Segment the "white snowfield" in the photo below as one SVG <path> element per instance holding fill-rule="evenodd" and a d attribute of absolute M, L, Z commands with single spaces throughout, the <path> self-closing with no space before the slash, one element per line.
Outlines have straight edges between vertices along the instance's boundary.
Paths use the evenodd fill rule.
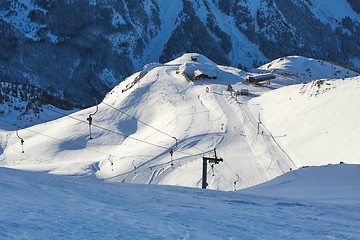
<path fill-rule="evenodd" d="M 351 70 L 342 67 L 337 65 L 332 64 L 322 60 L 309 58 L 298 56 L 289 56 L 274 60 L 262 66 L 257 69 L 259 71 L 270 71 L 277 74 L 282 76 L 275 81 L 276 83 L 288 85 L 286 84 L 306 83 L 313 80 L 324 79 L 340 79 L 344 78 L 355 77 L 359 75 L 359 74 Z"/>
<path fill-rule="evenodd" d="M 180 58 L 166 64 L 153 63 L 145 66 L 142 71 L 131 76 L 114 88 L 98 106 L 75 112 L 66 112 L 47 105 L 39 119 L 33 120 L 37 125 L 25 127 L 32 115 L 19 120 L 13 113 L 0 116 L 0 239 L 360 239 L 360 155 L 359 129 L 360 113 L 360 77 L 348 76 L 347 70 L 301 57 L 288 57 L 286 67 L 267 68 L 277 77 L 270 86 L 253 86 L 244 81 L 250 74 L 235 68 L 220 66 L 199 54 L 186 54 Z M 201 187 L 203 156 L 214 157 L 214 149 L 223 162 L 207 168 L 208 188 L 231 191 L 227 192 L 196 189 Z M 192 81 L 187 77 L 195 70 L 217 74 L 217 78 Z M 330 75 L 320 75 L 323 70 L 319 65 L 336 70 Z M 322 80 L 311 81 L 304 75 L 310 73 Z M 242 89 L 249 89 L 249 96 L 237 95 Z M 286 86 L 295 82 L 304 82 L 305 84 Z M 197 55 L 197 62 L 190 60 L 193 55 Z M 93 117 L 90 128 L 87 118 Z M 158 184 L 178 186 L 154 186 Z"/>
<path fill-rule="evenodd" d="M 360 239 L 360 195 L 359 191 L 360 175 L 360 165 L 338 165 L 334 166 L 310 168 L 292 171 L 271 182 L 259 187 L 242 192 L 225 192 L 181 187 L 102 182 L 90 176 L 62 176 L 0 168 L 0 185 L 1 189 L 0 208 L 0 239 Z"/>
<path fill-rule="evenodd" d="M 242 193 L 272 197 L 284 197 L 290 199 L 295 199 L 299 201 L 311 201 L 331 203 L 341 204 L 356 205 L 360 205 L 360 188 L 358 187 L 360 184 L 360 165 L 339 164 L 335 165 L 328 165 L 313 167 L 305 167 L 285 174 L 265 183 L 249 188 L 242 190 Z"/>
<path fill-rule="evenodd" d="M 295 162 L 299 166 L 303 166 L 322 165 L 330 163 L 338 163 L 342 162 L 355 164 L 360 162 L 360 153 L 359 149 L 360 143 L 360 128 L 357 126 L 360 121 L 360 77 L 341 80 L 319 80 L 303 85 L 297 85 L 279 89 L 265 94 L 259 98 L 251 100 L 250 103 L 255 104 L 259 104 L 264 128 L 272 133 L 275 139 Z"/>
<path fill-rule="evenodd" d="M 175 185 L 193 187 L 201 187 L 202 175 L 202 156 L 214 157 L 214 147 L 218 156 L 225 161 L 207 168 L 209 189 L 236 190 L 252 186 L 267 181 L 293 169 L 308 165 L 312 166 L 343 162 L 348 163 L 359 163 L 359 130 L 357 124 L 360 119 L 359 77 L 337 80 L 311 82 L 307 85 L 297 85 L 286 87 L 278 84 L 262 87 L 253 86 L 245 82 L 245 77 L 250 74 L 235 68 L 219 66 L 200 54 L 187 54 L 166 64 L 150 64 L 145 66 L 142 71 L 131 76 L 114 88 L 99 105 L 67 115 L 49 107 L 45 108 L 48 119 L 56 117 L 59 119 L 14 131 L 14 124 L 21 125 L 21 121 L 13 120 L 13 116 L 1 116 L 0 121 L 1 130 L 0 139 L 2 153 L 0 157 L 0 166 L 35 171 L 45 171 L 56 174 L 95 174 L 97 178 L 118 182 Z M 314 75 L 321 75 L 319 64 L 328 67 L 328 63 L 321 64 L 317 61 L 298 57 L 288 57 L 302 60 L 293 62 L 293 69 L 300 69 L 305 64 Z M 204 72 L 208 69 L 217 74 L 217 79 L 206 79 L 190 81 L 181 73 L 198 70 Z M 332 76 L 345 77 L 347 70 L 337 69 Z M 89 125 L 86 119 L 92 114 L 91 134 L 93 139 L 89 139 Z M 242 89 L 249 89 L 249 96 L 235 95 Z M 276 82 L 283 82 L 283 75 L 274 72 L 277 76 Z M 197 61 L 190 60 L 192 56 L 197 56 Z M 229 84 L 233 85 L 231 91 L 227 91 Z M 25 141 L 21 146 L 20 138 Z"/>

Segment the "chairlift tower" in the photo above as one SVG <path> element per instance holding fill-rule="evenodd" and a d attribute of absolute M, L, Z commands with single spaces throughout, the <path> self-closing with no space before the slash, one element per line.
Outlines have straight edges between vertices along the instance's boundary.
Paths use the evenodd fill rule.
<path fill-rule="evenodd" d="M 203 163 L 202 180 L 202 188 L 205 189 L 206 189 L 207 185 L 207 162 L 215 164 L 218 164 L 219 162 L 223 162 L 223 160 L 222 158 L 218 158 L 216 152 L 216 148 L 214 148 L 214 152 L 215 156 L 214 158 L 208 157 L 203 157 Z"/>
<path fill-rule="evenodd" d="M 87 120 L 89 123 L 89 130 L 90 134 L 89 139 L 93 139 L 91 133 L 92 117 L 94 115 L 98 112 L 98 103 L 96 98 L 94 97 L 96 104 L 96 111 L 93 113 L 89 114 L 89 118 L 88 116 Z"/>
<path fill-rule="evenodd" d="M 23 138 L 19 136 L 18 132 L 18 128 L 16 131 L 16 136 L 17 134 L 18 140 L 19 138 L 21 143 L 22 149 L 22 153 L 24 153 L 24 148 L 23 143 L 24 145 L 24 139 Z"/>

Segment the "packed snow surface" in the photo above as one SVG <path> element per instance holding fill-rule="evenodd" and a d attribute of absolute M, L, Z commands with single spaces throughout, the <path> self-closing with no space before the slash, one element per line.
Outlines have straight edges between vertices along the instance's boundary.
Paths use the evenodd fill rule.
<path fill-rule="evenodd" d="M 268 184 L 249 190 L 250 195 L 239 192 L 226 192 L 178 187 L 104 182 L 88 176 L 62 176 L 0 168 L 0 184 L 1 188 L 0 209 L 0 239 L 7 239 L 360 239 L 360 216 L 359 165 L 340 165 L 327 167 L 303 169 L 288 173 Z"/>

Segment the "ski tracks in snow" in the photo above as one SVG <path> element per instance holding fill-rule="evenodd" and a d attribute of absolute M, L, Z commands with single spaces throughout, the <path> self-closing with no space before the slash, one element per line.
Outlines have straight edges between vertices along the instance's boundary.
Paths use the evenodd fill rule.
<path fill-rule="evenodd" d="M 265 126 L 261 123 L 261 119 L 257 119 L 250 110 L 248 106 L 248 102 L 246 100 L 245 104 L 240 104 L 240 110 L 244 117 L 244 124 L 250 123 L 252 126 L 252 131 L 248 131 L 251 135 L 249 139 L 249 142 L 260 157 L 261 156 L 262 160 L 268 163 L 267 169 L 276 171 L 280 170 L 283 174 L 291 169 L 296 167 L 290 158 L 279 146 L 275 140 L 272 135 Z M 258 129 L 258 123 L 259 125 L 259 132 Z"/>

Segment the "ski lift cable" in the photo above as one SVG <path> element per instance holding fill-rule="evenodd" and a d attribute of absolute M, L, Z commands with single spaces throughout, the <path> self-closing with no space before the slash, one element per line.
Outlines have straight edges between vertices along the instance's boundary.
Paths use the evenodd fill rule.
<path fill-rule="evenodd" d="M 159 132 L 171 138 L 174 138 L 174 136 L 169 135 L 171 134 L 166 133 L 163 131 L 159 129 L 154 127 L 147 123 L 125 112 L 109 104 L 104 101 L 101 102 L 101 103 L 123 114 L 151 128 L 154 130 Z M 88 96 L 96 99 L 95 97 L 91 96 L 91 95 L 80 88 L 77 90 L 79 90 L 84 93 L 84 94 Z M 66 83 L 68 86 L 72 87 L 74 87 L 69 85 L 71 84 Z"/>
<path fill-rule="evenodd" d="M 229 164 L 225 161 L 226 162 L 224 162 L 227 167 L 234 173 L 237 178 L 237 179 L 233 182 L 235 186 L 236 184 L 240 179 L 240 176 L 231 168 Z"/>
<path fill-rule="evenodd" d="M 166 133 L 146 123 L 141 120 L 126 113 L 110 105 L 105 102 L 101 102 L 104 104 L 122 113 L 127 116 L 128 116 L 133 119 L 138 121 L 143 124 L 159 132 L 175 140 L 175 147 L 171 149 L 174 152 L 178 147 L 178 140 L 177 138 Z M 204 153 L 205 151 L 197 147 L 193 146 L 192 148 L 198 149 L 200 151 Z M 182 151 L 178 151 L 177 149 L 176 153 L 177 152 L 189 155 L 189 154 Z M 190 155 L 192 155 L 191 153 Z M 197 153 L 196 155 L 198 155 Z"/>
<path fill-rule="evenodd" d="M 45 134 L 41 133 L 37 131 L 32 130 L 28 128 L 24 129 L 30 132 L 35 133 L 48 138 L 61 142 L 70 146 L 74 146 L 78 148 L 82 148 L 84 147 L 75 143 L 70 143 L 64 140 L 62 140 L 58 138 Z M 110 156 L 115 156 L 101 151 L 100 151 L 90 148 L 86 147 L 85 149 L 90 151 L 98 153 L 103 155 Z M 0 119 L 0 121 L 7 124 L 11 126 L 13 126 L 14 125 L 6 121 Z"/>
<path fill-rule="evenodd" d="M 197 159 L 201 156 L 203 156 L 204 153 L 202 153 L 190 155 L 188 153 L 184 152 L 179 151 L 181 152 L 180 153 L 186 154 L 186 155 L 192 159 L 192 158 Z M 153 168 L 169 165 L 167 164 L 171 164 L 171 161 L 166 161 L 168 162 L 161 163 L 154 165 L 150 166 Z M 172 162 L 174 163 L 180 161 L 185 159 L 183 158 L 185 157 L 180 157 L 176 158 L 173 158 Z M 205 152 L 208 153 L 214 151 L 212 150 L 207 151 L 209 152 Z M 186 161 L 190 161 L 192 160 L 186 159 L 185 160 Z"/>
<path fill-rule="evenodd" d="M 174 138 L 176 141 L 176 145 L 175 150 L 177 147 L 177 138 L 159 129 L 154 127 L 147 123 L 125 112 L 109 104 L 104 101 L 101 102 L 101 103 L 123 114 L 153 129 L 154 130 L 159 132 L 171 138 Z M 89 94 L 83 90 L 79 88 L 78 90 L 79 90 L 85 94 L 86 95 L 95 99 L 97 103 L 97 99 Z M 193 148 L 194 148 L 204 153 L 206 152 L 204 150 L 194 146 Z M 66 83 L 68 86 L 73 87 L 73 86 L 69 85 L 71 84 Z"/>
<path fill-rule="evenodd" d="M 133 140 L 140 142 L 156 147 L 164 149 L 169 149 L 169 147 L 156 144 L 143 140 L 133 137 L 129 136 L 119 132 L 112 130 L 106 128 L 96 124 L 92 124 L 92 126 L 102 130 L 107 131 L 111 133 L 119 135 Z M 66 117 L 70 118 L 81 123 L 87 124 L 89 123 L 81 119 L 65 114 L 58 111 L 44 106 L 44 108 Z M 179 153 L 190 156 L 197 156 L 201 154 L 194 154 L 193 154 L 182 151 L 176 151 Z M 202 154 L 204 153 L 200 153 Z"/>
<path fill-rule="evenodd" d="M 222 174 L 221 172 L 214 168 L 214 169 L 221 177 L 222 175 L 222 179 L 223 178 L 230 183 L 233 184 L 233 182 L 231 181 Z"/>
<path fill-rule="evenodd" d="M 33 133 L 38 134 L 47 138 L 52 139 L 59 142 L 66 144 L 70 146 L 74 146 L 78 148 L 82 148 L 84 147 L 75 143 L 70 143 L 64 140 L 51 136 L 47 134 L 44 134 L 40 132 L 27 128 L 23 130 L 26 130 Z M 101 151 L 87 147 L 83 150 L 86 150 L 103 155 L 108 156 L 108 160 L 112 158 L 110 157 L 115 157 L 120 159 L 123 158 L 118 156 Z M 198 157 L 202 155 L 204 153 L 196 154 L 190 154 L 186 152 L 179 151 L 179 153 L 181 153 L 190 157 Z M 13 124 L 8 122 L 1 119 L 0 118 L 0 122 L 2 122 L 10 126 L 13 126 Z M 176 158 L 171 161 L 175 162 L 178 161 L 183 158 Z M 168 163 L 159 164 L 162 165 L 167 164 L 172 162 L 166 162 Z M 76 118 L 73 119 L 77 120 Z M 18 134 L 17 135 L 19 138 Z"/>
<path fill-rule="evenodd" d="M 170 135 L 159 129 L 154 127 L 147 123 L 119 109 L 118 109 L 103 101 L 102 102 L 103 104 L 115 110 L 120 112 L 125 115 L 136 120 L 145 125 L 153 129 L 154 130 L 159 132 L 171 138 L 174 138 L 176 142 L 176 146 L 175 150 L 177 147 L 178 139 L 175 137 Z M 167 147 L 161 146 L 156 144 L 150 143 L 146 141 L 131 137 L 118 132 L 113 131 L 97 125 L 91 124 L 95 127 L 111 132 L 138 141 L 154 146 L 165 149 L 170 149 Z M 45 108 L 49 110 L 57 113 L 64 116 L 69 117 L 80 122 L 81 122 L 88 124 L 90 123 L 85 121 L 78 119 L 62 113 L 53 109 L 42 106 Z M 80 88 L 78 90 L 82 92 L 86 95 L 90 97 L 95 99 L 96 103 L 96 110 L 93 114 L 93 115 L 97 113 L 98 111 L 98 103 L 97 98 L 91 95 Z M 199 154 L 193 155 L 195 154 L 190 154 L 185 152 L 177 151 L 177 152 L 185 154 L 191 156 L 196 156 Z M 197 149 L 203 153 L 204 155 L 205 151 L 201 149 L 194 146 L 193 148 Z M 65 84 L 72 88 L 75 87 L 66 82 L 65 83 Z"/>
<path fill-rule="evenodd" d="M 177 147 L 177 140 L 179 140 L 175 137 L 155 127 L 129 114 L 124 111 L 117 108 L 111 105 L 104 101 L 101 102 L 101 103 L 123 114 L 139 122 L 148 127 L 165 135 L 176 140 L 176 147 L 172 150 L 175 150 Z M 86 95 L 93 98 L 97 101 L 97 99 L 92 96 L 84 91 L 80 89 L 78 89 Z M 204 150 L 196 147 L 192 147 L 199 150 L 200 151 L 205 152 Z"/>
<path fill-rule="evenodd" d="M 159 129 L 154 127 L 147 123 L 133 116 L 132 116 L 129 114 L 103 101 L 102 103 L 107 106 L 127 116 L 143 124 L 148 127 L 152 128 L 152 129 L 161 133 L 171 138 L 175 138 L 176 139 L 175 137 L 170 135 L 171 134 L 166 133 L 163 131 Z"/>
<path fill-rule="evenodd" d="M 148 142 L 147 141 L 132 137 L 116 131 L 112 130 L 106 128 L 96 124 L 92 124 L 92 126 L 102 130 L 107 131 L 111 133 L 117 134 L 124 137 L 134 140 L 144 143 L 161 148 L 166 149 L 168 149 L 168 147 L 163 146 Z M 50 108 L 44 107 L 45 108 L 49 110 L 59 114 L 77 121 L 83 123 L 87 124 L 89 123 L 81 119 L 65 114 L 58 111 Z"/>
<path fill-rule="evenodd" d="M 239 175 L 231 168 L 229 164 L 225 161 L 226 162 L 224 162 L 227 167 L 239 178 Z"/>

